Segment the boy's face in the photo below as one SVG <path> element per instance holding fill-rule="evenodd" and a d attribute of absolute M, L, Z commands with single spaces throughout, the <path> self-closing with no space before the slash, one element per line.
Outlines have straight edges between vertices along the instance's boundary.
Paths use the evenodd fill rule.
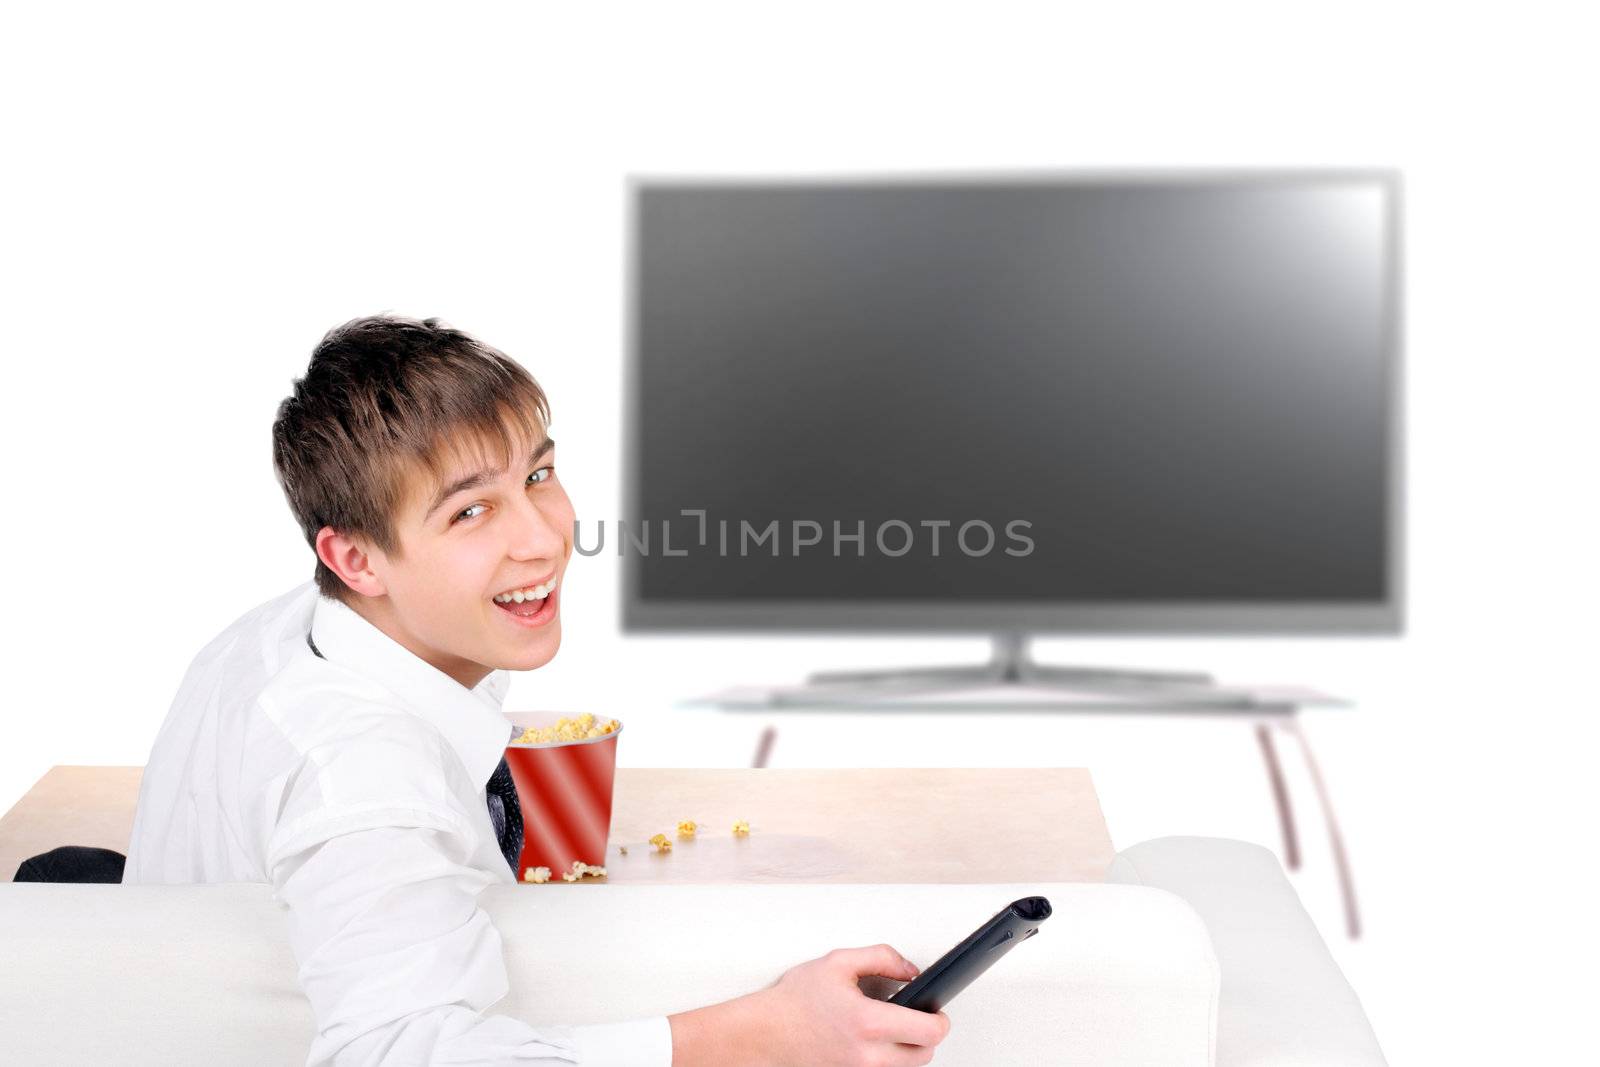
<path fill-rule="evenodd" d="M 574 511 L 555 471 L 553 441 L 543 436 L 537 441 L 521 441 L 511 469 L 498 471 L 479 457 L 490 450 L 462 449 L 445 464 L 442 483 L 418 470 L 408 481 L 409 493 L 396 520 L 401 556 L 393 559 L 374 547 L 356 548 L 347 561 L 365 555 L 365 566 L 334 567 L 360 593 L 355 609 L 389 636 L 469 689 L 494 669 L 529 670 L 546 664 L 558 650 L 561 635 L 559 611 L 564 573 L 573 548 Z M 496 595 L 549 584 L 554 579 L 556 588 L 541 600 L 529 595 L 523 602 L 496 603 Z M 335 559 L 341 557 L 340 537 L 326 528 L 318 539 L 319 554 L 325 538 Z"/>

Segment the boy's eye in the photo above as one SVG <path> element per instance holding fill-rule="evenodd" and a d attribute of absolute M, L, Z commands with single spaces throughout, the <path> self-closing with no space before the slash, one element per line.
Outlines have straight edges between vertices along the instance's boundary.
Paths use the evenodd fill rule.
<path fill-rule="evenodd" d="M 553 475 L 553 467 L 547 467 L 537 469 L 529 475 L 530 484 L 540 484 L 548 480 Z M 474 509 L 483 507 L 479 504 L 474 504 L 460 512 L 452 520 L 452 524 L 470 515 Z"/>

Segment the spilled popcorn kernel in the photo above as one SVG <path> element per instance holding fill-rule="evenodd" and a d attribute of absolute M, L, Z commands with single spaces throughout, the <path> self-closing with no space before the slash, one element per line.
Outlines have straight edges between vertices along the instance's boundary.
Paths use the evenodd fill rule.
<path fill-rule="evenodd" d="M 614 718 L 599 724 L 591 713 L 585 713 L 573 720 L 562 716 L 555 725 L 539 728 L 529 727 L 512 740 L 511 744 L 540 744 L 575 741 L 605 736 L 620 728 L 620 722 Z"/>
<path fill-rule="evenodd" d="M 742 819 L 736 821 L 733 825 L 732 833 L 736 836 L 748 836 L 749 832 L 749 825 L 747 821 Z"/>
<path fill-rule="evenodd" d="M 619 846 L 619 851 L 622 856 L 628 855 L 626 846 Z"/>
<path fill-rule="evenodd" d="M 690 838 L 694 837 L 697 827 L 695 822 L 690 819 L 685 821 L 680 821 L 677 825 L 677 832 L 680 837 Z"/>
<path fill-rule="evenodd" d="M 574 860 L 570 870 L 562 873 L 563 880 L 570 882 L 577 881 L 586 875 L 598 877 L 606 875 L 606 869 L 602 866 L 590 865 L 578 860 Z"/>
<path fill-rule="evenodd" d="M 649 839 L 649 843 L 654 846 L 658 852 L 664 852 L 669 851 L 672 847 L 672 842 L 663 833 L 658 833 Z"/>
<path fill-rule="evenodd" d="M 548 882 L 551 875 L 551 870 L 547 867 L 540 866 L 526 868 L 523 874 L 523 882 L 541 883 Z"/>

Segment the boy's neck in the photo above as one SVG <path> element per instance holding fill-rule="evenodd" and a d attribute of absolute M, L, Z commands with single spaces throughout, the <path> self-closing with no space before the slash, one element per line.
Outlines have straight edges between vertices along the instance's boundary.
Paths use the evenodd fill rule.
<path fill-rule="evenodd" d="M 443 657 L 437 652 L 428 648 L 411 634 L 398 617 L 388 596 L 371 597 L 358 595 L 350 606 L 355 612 L 397 643 L 422 660 L 468 689 L 474 689 L 493 669 L 459 657 Z"/>

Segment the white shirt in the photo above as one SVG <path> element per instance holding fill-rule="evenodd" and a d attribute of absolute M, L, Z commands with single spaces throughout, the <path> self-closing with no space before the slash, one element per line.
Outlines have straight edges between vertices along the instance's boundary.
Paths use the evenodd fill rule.
<path fill-rule="evenodd" d="M 269 882 L 288 909 L 289 940 L 318 1026 L 307 1064 L 584 1064 L 593 1067 L 671 1067 L 671 1030 L 665 1016 L 594 1025 L 535 1028 L 509 1016 L 483 1014 L 509 991 L 500 936 L 475 900 L 485 885 L 517 881 L 499 849 L 486 804 L 486 786 L 514 729 L 501 711 L 509 676 L 497 669 L 471 691 L 401 646 L 346 605 L 320 596 L 309 582 L 241 616 L 203 649 L 190 665 L 151 752 L 143 777 L 123 880 L 130 883 Z"/>

